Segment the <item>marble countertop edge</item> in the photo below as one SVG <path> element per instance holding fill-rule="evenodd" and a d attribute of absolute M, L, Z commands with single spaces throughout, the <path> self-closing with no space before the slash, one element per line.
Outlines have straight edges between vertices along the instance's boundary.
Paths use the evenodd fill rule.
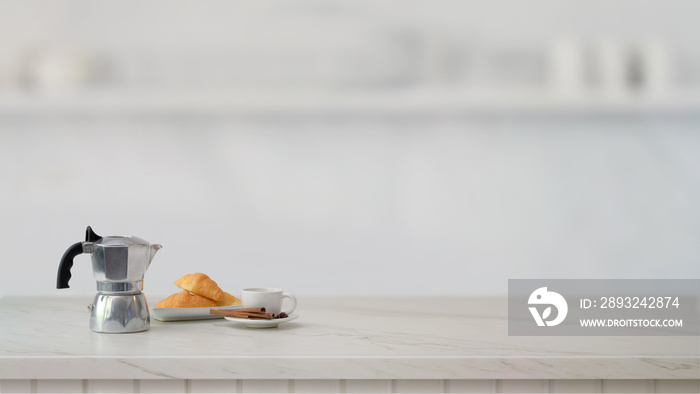
<path fill-rule="evenodd" d="M 372 357 L 236 357 L 197 357 L 194 364 L 191 357 L 56 357 L 52 358 L 0 357 L 0 379 L 131 379 L 696 379 L 700 374 L 700 359 L 690 357 L 684 358 L 640 358 L 621 360 L 615 357 L 586 358 L 546 357 L 526 357 L 508 358 L 486 357 L 436 357 L 432 358 Z"/>

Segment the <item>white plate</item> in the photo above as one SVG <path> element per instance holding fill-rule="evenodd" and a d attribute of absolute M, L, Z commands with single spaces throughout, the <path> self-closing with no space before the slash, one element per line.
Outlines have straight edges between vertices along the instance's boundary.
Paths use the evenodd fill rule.
<path fill-rule="evenodd" d="M 157 320 L 164 321 L 200 320 L 205 319 L 213 319 L 222 318 L 223 316 L 210 314 L 210 309 L 238 309 L 242 308 L 241 304 L 236 306 L 215 307 L 195 308 L 151 308 L 150 313 L 153 318 Z"/>
<path fill-rule="evenodd" d="M 298 314 L 293 313 L 286 318 L 266 320 L 262 319 L 250 319 L 238 318 L 230 317 L 226 316 L 225 319 L 232 322 L 244 324 L 248 327 L 253 328 L 271 328 L 276 327 L 280 324 L 294 320 L 298 318 Z"/>

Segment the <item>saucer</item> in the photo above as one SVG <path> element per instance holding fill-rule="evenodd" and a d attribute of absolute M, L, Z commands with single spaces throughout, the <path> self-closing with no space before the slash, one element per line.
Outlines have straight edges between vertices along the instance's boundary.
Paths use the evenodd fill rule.
<path fill-rule="evenodd" d="M 229 321 L 237 323 L 241 323 L 250 328 L 272 328 L 276 327 L 280 324 L 288 322 L 294 320 L 298 318 L 298 314 L 294 313 L 285 318 L 267 320 L 261 319 L 251 319 L 237 318 L 225 316 L 224 318 Z"/>

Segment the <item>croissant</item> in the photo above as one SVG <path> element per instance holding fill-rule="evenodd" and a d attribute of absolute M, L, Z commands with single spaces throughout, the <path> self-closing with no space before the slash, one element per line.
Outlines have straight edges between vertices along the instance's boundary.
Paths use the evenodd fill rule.
<path fill-rule="evenodd" d="M 221 306 L 217 302 L 195 294 L 192 294 L 186 290 L 182 290 L 181 292 L 173 294 L 155 304 L 155 308 L 188 308 L 211 307 Z"/>
<path fill-rule="evenodd" d="M 190 292 L 210 299 L 219 302 L 224 301 L 224 293 L 220 287 L 211 279 L 206 274 L 200 273 L 196 273 L 192 274 L 188 274 L 181 277 L 174 282 L 177 287 Z"/>
<path fill-rule="evenodd" d="M 224 297 L 222 301 L 217 302 L 217 306 L 226 306 L 241 305 L 241 300 L 234 296 L 226 292 L 224 292 Z"/>

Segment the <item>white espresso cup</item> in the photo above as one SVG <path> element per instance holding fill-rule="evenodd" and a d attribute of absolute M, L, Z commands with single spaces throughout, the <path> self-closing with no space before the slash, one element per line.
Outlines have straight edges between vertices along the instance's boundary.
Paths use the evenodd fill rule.
<path fill-rule="evenodd" d="M 267 313 L 272 313 L 275 315 L 281 314 L 282 303 L 284 298 L 288 298 L 291 300 L 292 304 L 290 309 L 284 312 L 289 315 L 293 312 L 296 307 L 297 302 L 295 296 L 280 289 L 274 288 L 246 288 L 241 290 L 241 300 L 243 308 L 253 308 L 264 307 Z"/>

